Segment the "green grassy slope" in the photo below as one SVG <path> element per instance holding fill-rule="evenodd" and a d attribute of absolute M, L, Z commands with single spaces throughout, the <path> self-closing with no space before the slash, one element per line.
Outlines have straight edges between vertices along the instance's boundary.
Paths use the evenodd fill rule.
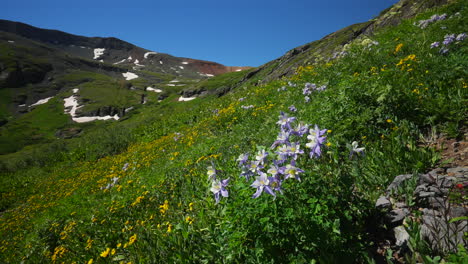
<path fill-rule="evenodd" d="M 426 134 L 442 132 L 458 138 L 466 127 L 467 99 L 467 39 L 453 42 L 447 46 L 449 51 L 444 55 L 439 52 L 441 48 L 430 48 L 432 42 L 443 41 L 447 34 L 461 34 L 466 30 L 468 13 L 465 2 L 460 1 L 425 13 L 398 26 L 379 31 L 372 39 L 380 44 L 369 47 L 361 42 L 350 45 L 347 56 L 327 62 L 299 67 L 292 77 L 257 86 L 247 86 L 219 98 L 199 99 L 182 103 L 174 103 L 175 95 L 162 103 L 139 109 L 131 118 L 114 124 L 84 138 L 73 139 L 74 148 L 57 162 L 43 167 L 37 166 L 1 174 L 2 182 L 0 192 L 3 211 L 0 217 L 0 258 L 3 262 L 112 263 L 173 263 L 177 262 L 274 263 L 331 263 L 364 262 L 373 256 L 369 252 L 372 247 L 366 224 L 374 213 L 374 202 L 395 175 L 424 171 L 438 161 L 438 152 L 421 143 Z M 321 157 L 310 158 L 306 135 L 293 137 L 305 153 L 298 155 L 295 165 L 289 160 L 281 166 L 293 164 L 305 172 L 299 174 L 301 181 L 290 177 L 282 182 L 282 193 L 277 192 L 275 198 L 265 192 L 258 198 L 251 198 L 256 190 L 250 186 L 256 178 L 244 179 L 236 160 L 240 154 L 249 153 L 252 160 L 261 148 L 269 152 L 265 173 L 277 156 L 271 146 L 279 133 L 278 118 L 281 110 L 300 121 L 325 130 Z M 212 181 L 206 176 L 209 165 L 216 167 L 218 180 L 230 179 L 227 188 L 230 197 L 222 197 L 217 205 L 211 191 Z M 448 261 L 465 256 L 462 252 L 450 255 L 414 246 L 407 256 L 407 262 L 418 261 L 417 254 L 429 258 L 439 255 Z M 423 30 L 413 22 L 447 12 L 447 19 L 433 23 Z M 365 148 L 365 155 L 349 159 L 352 141 Z M 128 130 L 135 138 L 114 151 L 107 149 L 112 142 L 121 143 Z M 303 92 L 307 82 L 326 87 L 323 91 L 312 91 L 307 101 Z M 113 155 L 86 156 L 100 149 Z M 116 179 L 114 187 L 105 188 Z M 298 111 L 289 110 L 292 104 Z"/>

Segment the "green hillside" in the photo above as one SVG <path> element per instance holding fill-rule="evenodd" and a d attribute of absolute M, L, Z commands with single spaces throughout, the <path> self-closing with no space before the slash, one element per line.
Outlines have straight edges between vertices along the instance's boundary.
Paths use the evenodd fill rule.
<path fill-rule="evenodd" d="M 460 139 L 465 136 L 467 115 L 468 40 L 466 36 L 468 9 L 465 1 L 455 1 L 402 21 L 400 25 L 379 28 L 371 36 L 354 40 L 345 46 L 335 46 L 338 56 L 329 55 L 318 61 L 302 61 L 290 75 L 263 83 L 257 82 L 254 70 L 223 75 L 196 84 L 186 81 L 181 89 L 216 92 L 188 102 L 177 102 L 179 95 L 170 92 L 163 102 L 152 100 L 144 107 L 138 106 L 122 119 L 116 122 L 77 125 L 63 122 L 63 110 L 57 117 L 47 113 L 51 108 L 64 106 L 53 100 L 22 117 L 34 114 L 43 118 L 28 120 L 28 125 L 38 134 L 49 136 L 45 126 L 93 127 L 74 138 L 35 145 L 0 157 L 0 263 L 249 263 L 375 263 L 379 261 L 398 262 L 389 250 L 379 257 L 369 226 L 376 214 L 375 202 L 396 175 L 423 172 L 437 165 L 441 157 L 428 135 L 437 134 Z M 419 239 L 418 221 L 406 224 L 410 234 L 410 248 L 400 260 L 407 263 L 466 263 L 468 256 L 462 245 L 457 252 L 439 252 L 432 250 Z M 94 81 L 78 84 L 83 92 L 112 104 L 128 105 L 118 100 L 135 100 L 130 93 L 115 99 L 97 93 L 90 85 L 112 85 L 115 93 L 120 91 L 120 84 L 110 77 L 95 76 Z M 418 22 L 430 18 L 435 14 L 447 16 L 422 28 Z M 18 132 L 7 136 L 13 140 L 21 140 Z M 290 134 L 282 138 L 280 131 Z"/>

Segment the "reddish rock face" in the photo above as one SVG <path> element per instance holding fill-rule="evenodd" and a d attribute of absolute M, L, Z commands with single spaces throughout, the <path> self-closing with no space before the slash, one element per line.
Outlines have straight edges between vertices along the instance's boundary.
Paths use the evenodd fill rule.
<path fill-rule="evenodd" d="M 205 74 L 218 75 L 230 72 L 232 72 L 244 70 L 252 68 L 253 67 L 245 67 L 229 66 L 225 66 L 221 64 L 215 62 L 198 60 L 192 59 L 186 59 L 184 60 L 188 62 L 199 72 Z"/>

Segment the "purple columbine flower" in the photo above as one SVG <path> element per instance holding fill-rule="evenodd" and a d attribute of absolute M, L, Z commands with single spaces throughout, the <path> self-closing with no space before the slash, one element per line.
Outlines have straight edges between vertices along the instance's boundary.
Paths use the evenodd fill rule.
<path fill-rule="evenodd" d="M 274 164 L 271 164 L 269 170 L 268 168 L 267 173 L 271 174 L 274 177 L 278 176 L 283 173 L 283 170 L 279 167 L 278 166 L 276 161 L 274 161 Z"/>
<path fill-rule="evenodd" d="M 309 125 L 307 124 L 303 125 L 305 124 L 301 122 L 295 127 L 297 128 L 293 129 L 291 133 L 298 136 L 302 136 L 307 133 L 309 129 Z"/>
<path fill-rule="evenodd" d="M 266 152 L 263 148 L 262 150 L 258 151 L 257 155 L 255 157 L 256 161 L 258 161 L 258 164 L 264 165 L 267 160 L 267 158 L 269 154 L 270 153 Z"/>
<path fill-rule="evenodd" d="M 255 174 L 260 172 L 260 170 L 264 168 L 264 165 L 258 161 L 251 161 L 249 165 L 248 164 L 248 169 L 253 173 Z"/>
<path fill-rule="evenodd" d="M 307 83 L 306 83 L 304 88 L 303 91 L 303 95 L 309 95 L 313 92 L 311 91 L 316 89 L 316 85 L 315 84 Z"/>
<path fill-rule="evenodd" d="M 296 87 L 296 84 L 292 83 L 293 82 L 288 81 L 288 85 L 291 87 Z"/>
<path fill-rule="evenodd" d="M 439 47 L 440 46 L 440 42 L 433 42 L 430 47 L 431 49 L 434 48 Z"/>
<path fill-rule="evenodd" d="M 318 86 L 317 91 L 323 91 L 328 87 L 325 85 L 323 85 L 319 87 Z"/>
<path fill-rule="evenodd" d="M 297 119 L 294 117 L 289 117 L 288 114 L 284 113 L 285 112 L 280 112 L 279 120 L 276 124 L 280 125 L 283 130 L 289 131 L 291 128 L 291 123 Z"/>
<path fill-rule="evenodd" d="M 247 181 L 248 180 L 249 180 L 251 176 L 255 175 L 254 174 L 250 169 L 250 165 L 247 165 L 247 164 L 243 166 L 242 165 L 241 170 L 242 170 L 240 174 L 241 177 L 245 177 Z"/>
<path fill-rule="evenodd" d="M 239 98 L 238 101 L 243 101 L 247 98 L 243 97 L 241 98 Z"/>
<path fill-rule="evenodd" d="M 247 153 L 245 154 L 241 154 L 236 161 L 239 163 L 239 166 L 246 165 L 248 160 L 248 155 Z"/>
<path fill-rule="evenodd" d="M 255 198 L 259 197 L 262 193 L 264 191 L 273 196 L 277 196 L 276 195 L 273 191 L 269 185 L 270 183 L 270 181 L 266 174 L 262 172 L 259 177 L 258 175 L 256 178 L 256 179 L 251 186 L 252 187 L 256 188 L 257 190 L 253 195 L 252 197 Z"/>
<path fill-rule="evenodd" d="M 207 171 L 208 179 L 211 180 L 215 180 L 217 175 L 217 170 L 213 167 L 215 166 L 209 166 L 207 167 Z"/>
<path fill-rule="evenodd" d="M 280 147 L 279 147 L 277 152 L 275 153 L 278 154 L 279 159 L 278 162 L 280 164 L 284 163 L 289 155 L 289 149 L 287 145 L 285 144 Z"/>
<path fill-rule="evenodd" d="M 309 96 L 305 96 L 304 98 L 306 103 L 309 103 L 310 101 L 310 97 Z"/>
<path fill-rule="evenodd" d="M 307 138 L 308 140 L 309 138 L 310 142 L 306 144 L 306 147 L 311 149 L 310 156 L 311 158 L 316 157 L 320 157 L 321 155 L 321 148 L 323 144 L 326 139 L 323 135 L 326 133 L 327 129 L 320 130 L 316 124 L 315 128 L 309 130 L 309 134 Z"/>
<path fill-rule="evenodd" d="M 295 161 L 291 161 L 291 164 L 287 164 L 284 169 L 285 179 L 292 178 L 294 178 L 300 181 L 300 179 L 299 174 L 304 173 L 304 170 L 301 169 L 297 167 Z"/>
<path fill-rule="evenodd" d="M 455 34 L 449 34 L 444 37 L 444 41 L 442 42 L 444 45 L 448 45 L 452 43 L 454 40 L 455 42 L 456 36 Z"/>
<path fill-rule="evenodd" d="M 124 171 L 126 171 L 128 169 L 129 163 L 125 163 L 122 169 Z"/>
<path fill-rule="evenodd" d="M 277 138 L 274 142 L 271 147 L 271 149 L 273 149 L 277 146 L 281 144 L 288 144 L 289 142 L 290 133 L 283 130 L 281 130 L 277 137 Z"/>
<path fill-rule="evenodd" d="M 289 106 L 288 109 L 292 112 L 297 112 L 297 108 L 293 105 Z"/>
<path fill-rule="evenodd" d="M 449 49 L 444 47 L 440 49 L 439 53 L 442 54 L 447 54 L 449 51 Z"/>
<path fill-rule="evenodd" d="M 304 153 L 304 151 L 300 149 L 300 144 L 298 143 L 291 143 L 290 146 L 287 147 L 288 155 L 289 156 L 290 156 L 294 159 L 292 160 L 296 160 L 298 156 L 299 155 Z"/>
<path fill-rule="evenodd" d="M 364 155 L 364 151 L 365 149 L 364 147 L 358 148 L 358 142 L 354 141 L 353 141 L 351 145 L 351 150 L 349 156 L 350 159 L 352 159 L 356 153 L 356 157 L 358 155 Z"/>
<path fill-rule="evenodd" d="M 460 33 L 462 34 L 458 34 L 456 37 L 456 41 L 464 41 L 462 40 L 466 39 L 467 35 L 466 33 Z"/>
<path fill-rule="evenodd" d="M 216 204 L 219 203 L 220 199 L 220 195 L 224 197 L 228 197 L 229 196 L 228 192 L 226 188 L 228 184 L 229 180 L 230 179 L 226 179 L 221 181 L 214 179 L 216 180 L 213 180 L 211 189 L 209 190 L 214 194 L 216 202 Z"/>

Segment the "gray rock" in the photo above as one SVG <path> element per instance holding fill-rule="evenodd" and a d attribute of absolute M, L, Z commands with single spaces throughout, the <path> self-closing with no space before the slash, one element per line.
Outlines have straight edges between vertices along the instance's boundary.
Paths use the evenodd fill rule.
<path fill-rule="evenodd" d="M 456 178 L 454 177 L 441 177 L 438 182 L 438 186 L 442 188 L 451 188 L 454 184 L 456 182 Z"/>
<path fill-rule="evenodd" d="M 422 211 L 423 215 L 436 216 L 441 216 L 441 214 L 438 210 L 434 209 L 423 208 Z"/>
<path fill-rule="evenodd" d="M 457 167 L 455 168 L 451 168 L 447 169 L 447 173 L 463 176 L 464 175 L 468 175 L 468 168 L 466 167 Z"/>
<path fill-rule="evenodd" d="M 422 191 L 416 194 L 419 198 L 424 198 L 433 197 L 435 196 L 435 192 L 428 192 Z"/>
<path fill-rule="evenodd" d="M 434 177 L 429 174 L 420 174 L 419 177 L 419 182 L 417 183 L 421 184 L 425 184 L 424 183 L 428 184 L 432 184 L 436 181 L 436 177 Z"/>
<path fill-rule="evenodd" d="M 403 183 L 404 182 L 412 178 L 414 176 L 411 174 L 408 174 L 404 175 L 400 175 L 396 176 L 392 183 L 388 186 L 387 191 L 396 191 Z"/>
<path fill-rule="evenodd" d="M 392 206 L 391 202 L 384 196 L 380 196 L 382 197 L 379 197 L 375 205 L 376 208 L 380 209 L 387 208 L 391 208 Z"/>
<path fill-rule="evenodd" d="M 396 242 L 396 244 L 398 247 L 402 247 L 406 246 L 409 239 L 409 235 L 403 226 L 399 226 L 393 229 Z"/>
<path fill-rule="evenodd" d="M 428 184 L 423 184 L 419 185 L 415 188 L 414 193 L 416 194 L 421 192 L 425 192 L 427 191 L 429 187 Z"/>
<path fill-rule="evenodd" d="M 463 207 L 457 207 L 459 206 L 450 208 L 450 210 L 449 215 L 453 218 L 459 217 L 466 216 L 468 215 L 468 209 Z"/>
<path fill-rule="evenodd" d="M 439 197 L 429 197 L 428 200 L 429 206 L 432 208 L 441 209 L 446 208 L 446 202 L 443 198 Z"/>
<path fill-rule="evenodd" d="M 391 211 L 386 215 L 388 223 L 392 225 L 392 226 L 399 225 L 403 222 L 404 218 L 410 213 L 408 209 L 404 208 L 402 209 L 395 209 Z"/>
<path fill-rule="evenodd" d="M 434 178 L 436 178 L 439 176 L 437 175 L 445 174 L 445 170 L 441 168 L 437 168 L 432 170 L 427 174 L 430 176 Z"/>
<path fill-rule="evenodd" d="M 402 202 L 397 202 L 396 204 L 395 202 L 395 207 L 398 208 L 407 208 L 408 206 L 406 203 Z"/>
<path fill-rule="evenodd" d="M 468 242 L 463 239 L 464 233 L 468 231 L 467 221 L 462 221 L 453 223 L 449 223 L 441 217 L 437 217 L 428 215 L 423 215 L 423 223 L 421 226 L 421 237 L 427 241 L 431 247 L 435 250 L 444 252 L 456 250 L 457 245 L 461 244 L 466 247 Z"/>

